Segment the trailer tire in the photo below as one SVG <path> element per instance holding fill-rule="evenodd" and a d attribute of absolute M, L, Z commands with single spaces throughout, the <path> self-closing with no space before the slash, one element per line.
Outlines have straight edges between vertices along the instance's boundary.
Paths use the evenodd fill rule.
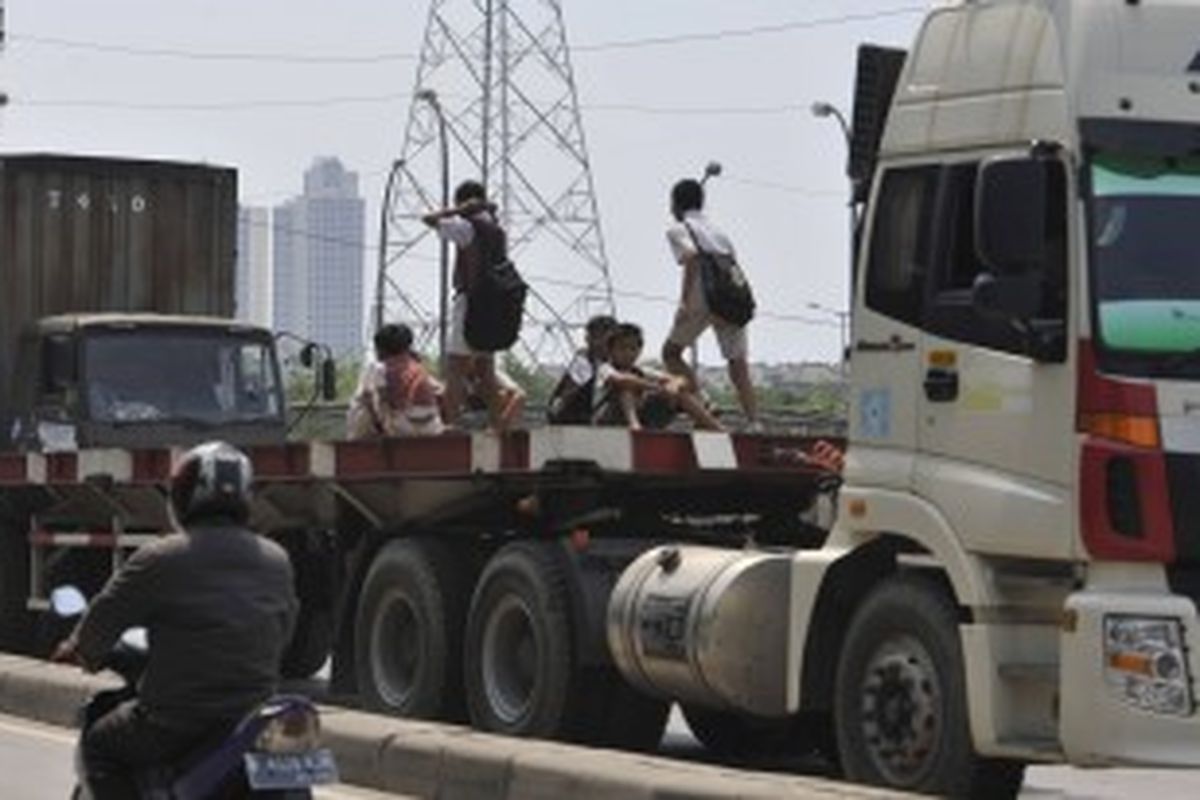
<path fill-rule="evenodd" d="M 406 717 L 457 721 L 461 716 L 461 637 L 465 591 L 463 575 L 449 552 L 439 543 L 421 539 L 401 539 L 385 545 L 375 557 L 363 585 L 355 623 L 355 660 L 359 693 L 371 708 Z"/>
<path fill-rule="evenodd" d="M 957 606 L 945 587 L 928 577 L 903 575 L 890 578 L 873 590 L 854 615 L 839 660 L 834 703 L 839 754 L 847 777 L 854 781 L 905 790 L 956 797 L 985 798 L 1014 798 L 1019 792 L 1024 773 L 1024 764 L 981 757 L 974 752 L 969 727 L 967 698 Z"/>
<path fill-rule="evenodd" d="M 478 729 L 506 735 L 540 738 L 577 739 L 583 726 L 579 692 L 574 687 L 576 671 L 569 598 L 565 572 L 551 546 L 518 541 L 500 550 L 485 567 L 472 598 L 465 647 L 465 686 L 471 722 Z"/>
<path fill-rule="evenodd" d="M 29 654 L 34 646 L 34 616 L 26 608 L 29 586 L 28 572 L 30 564 L 27 540 L 18 526 L 7 522 L 0 522 L 0 651 L 17 654 Z"/>

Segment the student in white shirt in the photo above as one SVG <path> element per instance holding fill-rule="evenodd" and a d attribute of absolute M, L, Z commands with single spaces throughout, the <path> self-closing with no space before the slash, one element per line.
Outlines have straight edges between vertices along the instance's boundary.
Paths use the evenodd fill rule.
<path fill-rule="evenodd" d="M 675 260 L 682 268 L 681 295 L 673 326 L 662 349 L 663 363 L 670 372 L 685 377 L 693 391 L 699 391 L 697 378 L 683 356 L 685 350 L 694 344 L 702 333 L 709 328 L 713 329 L 744 413 L 752 426 L 758 425 L 758 406 L 750 377 L 748 359 L 748 338 L 746 328 L 735 326 L 713 315 L 707 305 L 700 276 L 699 251 L 734 255 L 734 248 L 729 238 L 703 214 L 704 190 L 699 181 L 688 179 L 676 183 L 671 192 L 671 212 L 676 222 L 668 229 L 667 237 Z"/>

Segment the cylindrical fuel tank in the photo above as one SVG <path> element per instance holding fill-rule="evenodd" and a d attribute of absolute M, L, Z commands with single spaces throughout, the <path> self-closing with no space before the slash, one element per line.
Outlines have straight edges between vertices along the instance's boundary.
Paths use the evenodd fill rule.
<path fill-rule="evenodd" d="M 788 641 L 790 601 L 791 559 L 784 555 L 693 546 L 666 546 L 647 551 L 626 569 L 610 596 L 606 634 L 617 666 L 628 681 L 640 690 L 681 702 L 769 717 L 787 714 Z"/>

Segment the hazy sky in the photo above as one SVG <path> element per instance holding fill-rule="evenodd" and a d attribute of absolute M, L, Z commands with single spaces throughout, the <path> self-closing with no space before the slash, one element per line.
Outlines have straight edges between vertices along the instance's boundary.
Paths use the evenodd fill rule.
<path fill-rule="evenodd" d="M 679 278 L 665 245 L 666 192 L 677 177 L 694 174 L 710 159 L 723 161 L 727 176 L 710 187 L 710 213 L 731 234 L 758 293 L 762 314 L 751 331 L 752 359 L 773 362 L 837 358 L 838 330 L 832 319 L 806 309 L 809 302 L 844 308 L 848 275 L 843 140 L 834 121 L 814 119 L 807 110 L 813 99 L 829 100 L 849 111 L 856 44 L 864 41 L 908 47 L 926 3 L 901 0 L 563 0 L 569 38 L 574 46 L 687 34 L 760 28 L 848 16 L 860 18 L 840 24 L 666 45 L 576 52 L 573 59 L 620 315 L 642 322 L 656 351 L 673 309 L 668 301 L 622 296 L 622 291 L 667 298 L 677 294 Z M 376 240 L 377 205 L 387 167 L 399 153 L 417 62 L 398 57 L 357 64 L 304 63 L 275 56 L 360 56 L 418 53 L 428 8 L 427 0 L 59 0 L 0 0 L 6 6 L 8 45 L 0 61 L 0 83 L 12 99 L 0 117 L 0 148 L 9 152 L 48 151 L 204 160 L 238 167 L 242 202 L 268 206 L 299 192 L 302 173 L 316 155 L 336 155 L 359 174 L 369 203 L 367 242 Z M 813 325 L 772 315 L 824 319 L 828 325 Z M 701 352 L 706 362 L 716 358 L 715 344 L 707 340 Z M 605 109 L 614 104 L 642 107 L 643 111 Z M 145 48 L 166 51 L 157 55 L 131 53 Z"/>

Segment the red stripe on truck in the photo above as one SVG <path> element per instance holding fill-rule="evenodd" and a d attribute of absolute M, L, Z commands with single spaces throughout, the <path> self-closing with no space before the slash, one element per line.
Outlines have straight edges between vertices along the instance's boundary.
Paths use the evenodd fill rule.
<path fill-rule="evenodd" d="M 500 470 L 505 471 L 524 471 L 530 468 L 531 453 L 530 436 L 529 431 L 515 431 L 505 435 L 501 445 L 501 455 Z"/>
<path fill-rule="evenodd" d="M 131 482 L 136 483 L 166 483 L 170 477 L 172 466 L 172 455 L 170 450 L 166 449 L 136 450 L 131 452 Z"/>
<path fill-rule="evenodd" d="M 0 455 L 0 484 L 23 484 L 27 482 L 27 465 L 26 456 L 15 454 Z"/>
<path fill-rule="evenodd" d="M 633 460 L 632 469 L 639 472 L 681 474 L 695 471 L 699 468 L 692 436 L 675 433 L 638 431 L 631 434 L 633 438 Z"/>
<path fill-rule="evenodd" d="M 470 473 L 472 461 L 471 437 L 465 434 L 446 434 L 440 436 L 369 440 L 338 443 L 335 448 L 336 474 L 337 478 L 346 478 L 391 475 L 441 473 Z"/>
<path fill-rule="evenodd" d="M 1105 440 L 1090 440 L 1083 444 L 1080 471 L 1080 509 L 1083 540 L 1088 553 L 1097 560 L 1173 563 L 1176 557 L 1174 526 L 1169 498 L 1165 457 L 1161 452 Z M 1128 459 L 1133 467 L 1136 484 L 1136 498 L 1110 498 L 1109 467 L 1113 459 Z M 1124 535 L 1114 529 L 1110 513 L 1111 504 L 1119 499 L 1133 503 L 1140 513 L 1138 536 Z"/>
<path fill-rule="evenodd" d="M 285 445 L 248 447 L 244 449 L 252 462 L 256 479 L 290 479 L 307 478 L 310 474 L 310 448 L 307 442 Z"/>
<path fill-rule="evenodd" d="M 46 455 L 45 459 L 46 465 L 46 483 L 51 484 L 72 484 L 78 482 L 78 456 L 74 453 L 55 453 Z"/>

